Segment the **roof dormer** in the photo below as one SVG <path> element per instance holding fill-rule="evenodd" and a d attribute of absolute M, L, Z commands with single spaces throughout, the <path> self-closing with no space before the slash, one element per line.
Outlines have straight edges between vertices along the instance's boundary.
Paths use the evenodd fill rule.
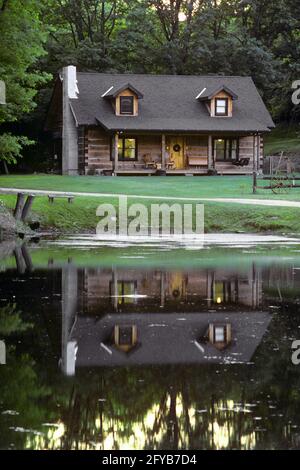
<path fill-rule="evenodd" d="M 106 91 L 101 97 L 105 99 L 111 100 L 114 109 L 117 116 L 138 116 L 138 100 L 143 98 L 143 94 L 134 87 L 129 83 L 117 88 L 113 86 Z"/>
<path fill-rule="evenodd" d="M 197 95 L 196 99 L 204 103 L 206 106 L 209 113 L 212 117 L 232 117 L 233 113 L 233 101 L 238 99 L 238 96 L 227 87 L 223 85 L 219 87 L 212 90 L 205 88 Z"/>

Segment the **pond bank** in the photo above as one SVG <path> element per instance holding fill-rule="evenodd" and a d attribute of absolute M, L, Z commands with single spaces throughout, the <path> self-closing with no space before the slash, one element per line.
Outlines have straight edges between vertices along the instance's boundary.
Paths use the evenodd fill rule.
<path fill-rule="evenodd" d="M 3 203 L 0 198 L 0 241 L 5 240 L 12 239 L 18 236 L 23 237 L 27 235 L 29 236 L 33 234 L 32 230 L 25 224 L 19 221 L 16 221 L 12 214 L 12 210 L 7 207 Z"/>
<path fill-rule="evenodd" d="M 251 233 L 269 233 L 298 236 L 300 232 L 300 208 L 296 207 L 265 206 L 250 204 L 238 204 L 231 202 L 216 202 L 206 201 L 204 205 L 205 215 L 204 224 L 206 233 L 238 233 L 242 232 Z M 56 199 L 54 203 L 50 205 L 46 197 L 36 197 L 33 204 L 32 211 L 28 222 L 38 222 L 41 232 L 47 231 L 55 235 L 82 233 L 94 233 L 99 219 L 96 215 L 97 207 L 103 203 L 110 203 L 118 210 L 118 196 L 110 198 L 106 197 L 82 197 L 78 196 L 71 205 L 65 200 Z M 3 202 L 0 208 L 0 226 L 9 236 L 13 236 L 17 233 L 26 233 L 28 229 L 22 224 L 15 222 L 12 213 L 15 203 L 15 195 L 5 196 L 0 195 Z M 149 210 L 154 201 L 137 199 L 131 196 L 128 200 L 128 205 L 142 202 Z M 168 200 L 156 201 L 156 203 L 174 203 L 173 198 Z"/>

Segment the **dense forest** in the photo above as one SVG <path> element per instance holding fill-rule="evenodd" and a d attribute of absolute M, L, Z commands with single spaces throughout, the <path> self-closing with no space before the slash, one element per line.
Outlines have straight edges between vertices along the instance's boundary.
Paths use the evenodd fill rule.
<path fill-rule="evenodd" d="M 41 147 L 33 146 L 39 138 L 55 75 L 62 66 L 73 63 L 82 71 L 123 72 L 169 74 L 198 74 L 251 75 L 277 122 L 295 122 L 299 117 L 299 106 L 293 105 L 291 98 L 293 81 L 300 78 L 300 4 L 297 0 L 113 0 L 0 0 L 0 78 L 6 85 L 6 106 L 0 106 L 0 158 L 12 164 L 22 153 L 23 148 L 29 146 L 31 153 L 42 152 Z"/>

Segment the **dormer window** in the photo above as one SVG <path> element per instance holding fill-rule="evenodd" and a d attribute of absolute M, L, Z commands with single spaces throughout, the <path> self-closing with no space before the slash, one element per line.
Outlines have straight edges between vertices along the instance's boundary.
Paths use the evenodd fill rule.
<path fill-rule="evenodd" d="M 130 353 L 137 345 L 137 325 L 115 325 L 114 329 L 113 340 L 115 346 L 120 350 L 125 353 Z"/>
<path fill-rule="evenodd" d="M 222 343 L 226 342 L 226 327 L 224 326 L 214 326 L 214 335 L 213 340 L 214 338 L 214 343 Z"/>
<path fill-rule="evenodd" d="M 233 113 L 233 101 L 238 100 L 238 95 L 237 95 L 225 85 L 221 85 L 220 87 L 214 88 L 209 89 L 206 87 L 201 90 L 196 97 L 196 99 L 204 104 L 207 110 L 211 117 L 232 117 Z"/>
<path fill-rule="evenodd" d="M 226 348 L 231 343 L 232 339 L 232 328 L 230 323 L 225 323 L 227 324 L 211 324 L 209 325 L 208 336 L 209 342 L 220 351 Z"/>
<path fill-rule="evenodd" d="M 215 101 L 215 115 L 218 116 L 228 116 L 228 98 L 216 98 Z"/>
<path fill-rule="evenodd" d="M 139 106 L 138 104 L 139 100 L 143 98 L 143 94 L 139 91 L 132 85 L 129 83 L 119 87 L 116 87 L 113 85 L 101 95 L 101 98 L 111 101 L 112 106 L 116 115 L 119 116 L 138 116 L 138 110 Z"/>
<path fill-rule="evenodd" d="M 134 96 L 120 96 L 120 114 L 123 115 L 133 115 L 134 113 Z"/>

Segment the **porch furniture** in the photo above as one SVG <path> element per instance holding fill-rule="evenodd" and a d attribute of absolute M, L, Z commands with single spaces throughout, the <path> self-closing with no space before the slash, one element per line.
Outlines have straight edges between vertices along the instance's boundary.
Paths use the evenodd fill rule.
<path fill-rule="evenodd" d="M 238 166 L 245 167 L 243 166 L 248 166 L 250 161 L 250 158 L 242 158 L 238 160 L 232 162 L 233 165 Z"/>
<path fill-rule="evenodd" d="M 156 169 L 157 167 L 157 162 L 154 160 L 152 160 L 150 154 L 147 154 L 143 155 L 143 159 L 142 157 L 146 169 Z"/>
<path fill-rule="evenodd" d="M 103 175 L 106 176 L 112 176 L 113 172 L 113 170 L 111 169 L 103 169 L 102 172 Z"/>
<path fill-rule="evenodd" d="M 188 162 L 189 166 L 208 166 L 208 156 L 195 156 L 189 155 L 188 158 Z"/>
<path fill-rule="evenodd" d="M 172 156 L 171 156 L 167 162 L 166 160 L 166 169 L 174 169 L 176 168 L 175 161 Z"/>
<path fill-rule="evenodd" d="M 67 194 L 65 195 L 58 194 L 60 195 L 48 195 L 48 200 L 50 204 L 52 204 L 54 203 L 54 199 L 63 199 L 63 198 L 67 199 L 69 204 L 73 202 L 74 198 L 75 197 Z"/>

